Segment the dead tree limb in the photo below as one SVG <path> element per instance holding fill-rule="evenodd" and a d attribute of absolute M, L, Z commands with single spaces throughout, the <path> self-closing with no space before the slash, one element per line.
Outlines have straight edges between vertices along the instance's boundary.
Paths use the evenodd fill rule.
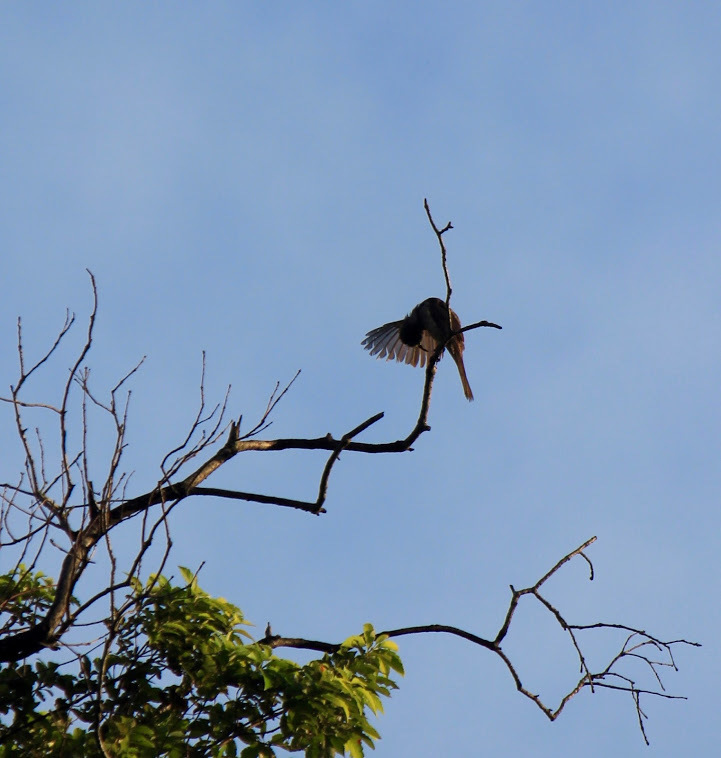
<path fill-rule="evenodd" d="M 663 668 L 676 668 L 672 648 L 682 645 L 700 647 L 698 643 L 682 639 L 664 641 L 642 630 L 618 624 L 600 622 L 586 625 L 569 624 L 562 615 L 540 592 L 544 584 L 566 564 L 575 557 L 582 557 L 590 567 L 589 580 L 593 579 L 593 565 L 584 552 L 597 538 L 592 537 L 560 560 L 532 586 L 519 590 L 511 587 L 511 598 L 503 620 L 494 637 L 484 637 L 458 627 L 442 624 L 419 625 L 382 631 L 377 635 L 393 638 L 409 635 L 442 633 L 460 637 L 499 656 L 504 663 L 518 691 L 533 702 L 551 722 L 561 714 L 568 702 L 586 688 L 605 688 L 629 693 L 633 699 L 643 739 L 648 744 L 641 704 L 641 696 L 651 696 L 669 699 L 687 699 L 683 696 L 667 694 L 659 670 Z M 582 675 L 555 706 L 550 705 L 523 684 L 517 668 L 502 646 L 520 602 L 525 596 L 532 596 L 551 613 L 562 630 L 567 632 L 578 659 Z M 621 629 L 629 633 L 621 648 L 601 670 L 595 672 L 590 669 L 577 634 L 580 631 Z M 341 649 L 341 644 L 271 634 L 269 624 L 264 637 L 256 643 L 274 648 L 282 647 L 304 649 L 333 654 Z M 643 661 L 652 673 L 655 685 L 650 688 L 641 686 L 619 669 L 623 662 L 632 658 Z M 660 652 L 665 658 L 657 660 L 651 656 Z"/>

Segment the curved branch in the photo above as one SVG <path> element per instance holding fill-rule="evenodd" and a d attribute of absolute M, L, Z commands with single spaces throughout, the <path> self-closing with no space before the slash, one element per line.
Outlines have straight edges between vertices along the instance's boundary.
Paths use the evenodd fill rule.
<path fill-rule="evenodd" d="M 501 627 L 493 639 L 488 639 L 458 627 L 442 624 L 419 625 L 377 632 L 377 636 L 398 637 L 408 635 L 435 633 L 445 633 L 465 639 L 498 655 L 506 666 L 518 691 L 533 702 L 552 722 L 558 717 L 570 700 L 586 687 L 597 687 L 630 693 L 634 701 L 643 738 L 648 743 L 643 723 L 643 713 L 640 706 L 641 694 L 669 699 L 686 699 L 682 696 L 666 694 L 657 667 L 662 666 L 676 669 L 671 647 L 681 644 L 695 646 L 700 644 L 682 639 L 663 641 L 643 631 L 625 625 L 600 623 L 585 625 L 568 624 L 558 610 L 540 595 L 539 591 L 546 581 L 575 556 L 580 556 L 589 564 L 591 581 L 593 577 L 593 566 L 583 551 L 595 541 L 597 537 L 592 537 L 562 558 L 532 586 L 519 590 L 511 588 L 512 596 Z M 533 595 L 555 618 L 560 627 L 569 633 L 580 662 L 583 676 L 561 699 L 556 707 L 546 704 L 540 696 L 525 687 L 513 662 L 500 645 L 508 631 L 520 599 L 527 595 Z M 572 630 L 607 629 L 620 629 L 631 632 L 622 648 L 603 669 L 595 673 L 590 671 L 579 643 Z M 264 637 L 256 643 L 274 648 L 283 647 L 312 650 L 327 653 L 335 653 L 341 648 L 342 644 L 273 635 L 269 624 Z M 650 689 L 637 686 L 633 680 L 613 669 L 625 657 L 633 657 L 644 661 L 651 669 L 658 684 L 658 689 Z M 648 644 L 668 654 L 668 661 L 656 661 L 637 651 Z M 642 641 L 628 648 L 629 641 L 637 636 Z M 608 683 L 608 679 L 620 680 L 626 684 Z"/>

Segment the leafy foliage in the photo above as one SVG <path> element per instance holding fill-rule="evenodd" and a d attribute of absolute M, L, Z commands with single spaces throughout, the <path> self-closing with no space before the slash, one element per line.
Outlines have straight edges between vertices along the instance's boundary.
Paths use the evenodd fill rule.
<path fill-rule="evenodd" d="M 51 660 L 9 665 L 0 670 L 0 758 L 19 755 L 172 757 L 191 756 L 239 756 L 247 758 L 274 756 L 277 750 L 303 752 L 314 758 L 347 754 L 356 758 L 379 737 L 368 718 L 383 711 L 381 697 L 388 697 L 396 686 L 392 676 L 404 672 L 395 644 L 366 624 L 362 634 L 349 638 L 334 651 L 304 665 L 275 656 L 271 646 L 254 642 L 247 631 L 248 624 L 237 606 L 203 592 L 190 570 L 180 569 L 186 584 L 177 587 L 161 576 L 152 576 L 145 585 L 132 580 L 132 593 L 115 617 L 107 620 L 108 636 L 92 656 L 82 655 L 64 664 Z M 44 576 L 21 570 L 0 578 L 2 612 L 17 623 L 23 607 L 44 606 L 52 595 L 52 583 Z"/>

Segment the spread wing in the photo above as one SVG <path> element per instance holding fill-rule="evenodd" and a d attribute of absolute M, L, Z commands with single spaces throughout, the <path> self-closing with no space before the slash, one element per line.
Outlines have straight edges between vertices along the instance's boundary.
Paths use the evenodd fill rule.
<path fill-rule="evenodd" d="M 399 329 L 402 321 L 395 321 L 384 325 L 368 332 L 362 343 L 363 347 L 371 352 L 369 354 L 388 360 L 394 359 L 400 362 L 404 362 L 413 366 L 426 366 L 427 356 L 435 350 L 437 343 L 427 331 L 423 331 L 420 344 L 415 346 L 410 346 L 401 341 Z"/>

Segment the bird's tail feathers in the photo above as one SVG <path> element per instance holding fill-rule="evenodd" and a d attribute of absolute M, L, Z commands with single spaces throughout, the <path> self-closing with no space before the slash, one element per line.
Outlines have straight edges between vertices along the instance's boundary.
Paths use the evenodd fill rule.
<path fill-rule="evenodd" d="M 462 349 L 459 349 L 458 345 L 451 342 L 448 347 L 448 349 L 453 359 L 456 364 L 463 388 L 464 394 L 467 400 L 472 401 L 474 398 L 466 373 L 463 358 Z"/>

